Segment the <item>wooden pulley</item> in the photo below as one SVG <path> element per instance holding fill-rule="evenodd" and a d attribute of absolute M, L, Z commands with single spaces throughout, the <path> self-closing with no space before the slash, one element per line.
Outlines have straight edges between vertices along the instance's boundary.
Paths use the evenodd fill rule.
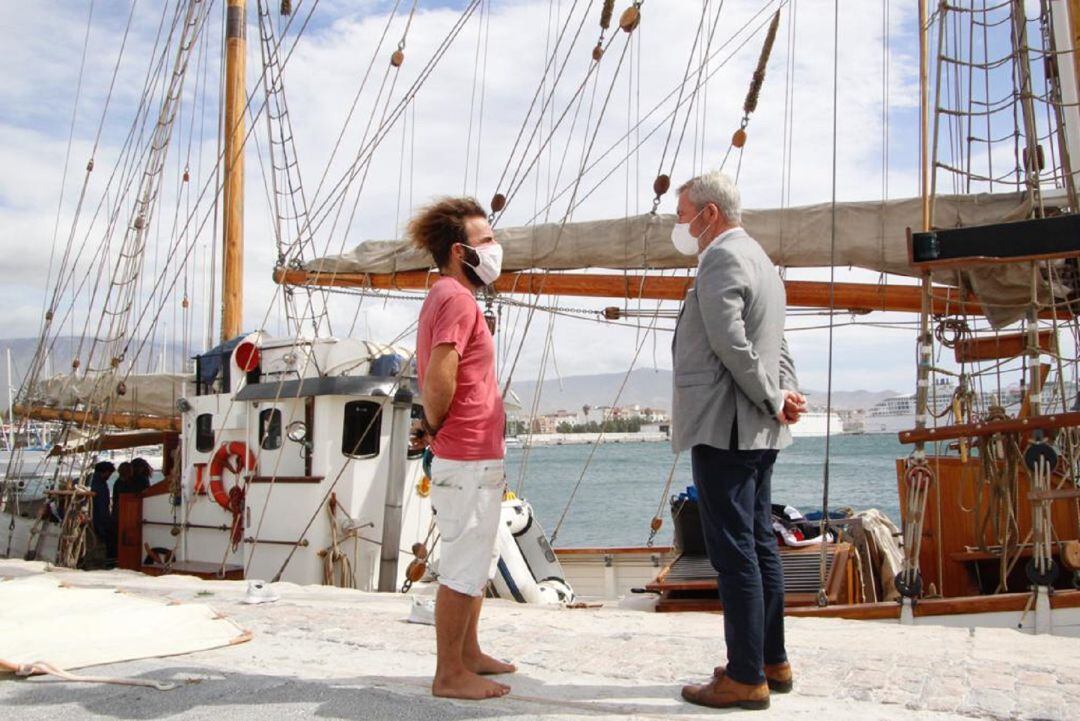
<path fill-rule="evenodd" d="M 905 474 L 905 478 L 909 486 L 914 486 L 922 488 L 928 487 L 933 481 L 934 475 L 929 466 L 925 463 L 914 463 L 908 467 Z"/>
<path fill-rule="evenodd" d="M 190 304 L 188 298 L 186 298 L 186 297 L 182 299 L 181 306 L 184 310 L 185 309 L 189 308 Z"/>
<path fill-rule="evenodd" d="M 119 367 L 121 363 L 121 358 L 117 357 L 113 357 L 110 362 L 112 368 L 114 368 L 114 369 Z"/>
<path fill-rule="evenodd" d="M 91 173 L 94 169 L 94 161 L 92 157 L 88 162 L 86 167 L 86 171 Z"/>
<path fill-rule="evenodd" d="M 118 396 L 122 396 L 126 395 L 127 387 L 126 389 L 126 384 L 124 381 L 120 381 L 117 385 L 116 392 Z"/>
<path fill-rule="evenodd" d="M 606 320 L 619 320 L 621 317 L 621 309 L 616 306 L 610 306 L 604 308 L 603 314 Z"/>
<path fill-rule="evenodd" d="M 188 169 L 185 169 L 185 170 L 182 177 L 182 181 L 186 183 L 190 181 L 190 174 Z"/>
<path fill-rule="evenodd" d="M 627 33 L 633 32 L 639 24 L 641 16 L 639 9 L 635 6 L 631 6 L 624 11 L 620 17 L 619 23 L 622 30 Z"/>
<path fill-rule="evenodd" d="M 415 559 L 410 562 L 406 570 L 406 576 L 410 583 L 415 583 L 421 580 L 424 576 L 427 569 L 425 560 Z"/>
<path fill-rule="evenodd" d="M 670 177 L 665 174 L 661 174 L 654 180 L 653 189 L 657 197 L 663 196 L 670 188 Z"/>
<path fill-rule="evenodd" d="M 281 0 L 280 7 L 280 14 L 283 16 L 287 16 L 291 15 L 292 11 L 292 4 L 291 0 Z"/>
<path fill-rule="evenodd" d="M 502 211 L 506 204 L 506 197 L 501 193 L 496 193 L 491 200 L 491 210 L 495 213 Z"/>
<path fill-rule="evenodd" d="M 54 314 L 52 310 L 48 310 L 45 314 L 45 320 L 48 321 L 52 321 L 54 317 Z"/>
<path fill-rule="evenodd" d="M 403 64 L 404 58 L 404 54 L 402 50 L 398 50 L 393 53 L 391 57 L 390 64 L 394 67 L 399 67 Z"/>
<path fill-rule="evenodd" d="M 599 61 L 602 57 L 604 51 L 602 45 L 599 41 L 592 51 L 592 59 L 595 61 Z"/>
<path fill-rule="evenodd" d="M 81 363 L 80 359 L 76 358 L 72 361 L 71 367 L 74 369 L 78 369 L 80 367 Z"/>
<path fill-rule="evenodd" d="M 653 532 L 659 531 L 663 524 L 663 519 L 658 516 L 653 518 L 651 522 L 650 527 Z"/>
<path fill-rule="evenodd" d="M 1076 571 L 1080 571 L 1080 540 L 1073 539 L 1065 541 L 1061 544 L 1060 559 L 1063 566 L 1069 570 Z"/>
<path fill-rule="evenodd" d="M 181 535 L 181 529 L 178 525 L 173 525 L 170 529 L 170 534 L 175 537 Z"/>
<path fill-rule="evenodd" d="M 747 132 L 742 128 L 738 128 L 732 136 L 731 144 L 736 148 L 743 148 L 747 139 Z"/>
<path fill-rule="evenodd" d="M 424 544 L 420 542 L 417 542 L 412 545 L 412 554 L 418 559 L 423 560 L 427 558 L 428 554 L 427 549 Z"/>

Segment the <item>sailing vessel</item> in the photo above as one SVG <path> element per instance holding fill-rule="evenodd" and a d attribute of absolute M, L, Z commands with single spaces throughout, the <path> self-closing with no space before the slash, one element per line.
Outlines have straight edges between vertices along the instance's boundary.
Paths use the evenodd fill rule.
<path fill-rule="evenodd" d="M 355 158 L 338 179 L 306 197 L 282 74 L 299 36 L 286 31 L 312 4 L 282 2 L 285 30 L 275 30 L 268 4 L 257 2 L 262 94 L 247 94 L 244 78 L 245 1 L 229 0 L 225 6 L 224 145 L 199 194 L 180 184 L 195 208 L 181 224 L 175 274 L 183 269 L 215 211 L 206 198 L 222 198 L 222 316 L 217 346 L 196 355 L 194 374 L 138 374 L 139 333 L 153 332 L 167 292 L 140 295 L 137 282 L 160 200 L 165 159 L 213 2 L 179 0 L 162 16 L 172 24 L 157 71 L 149 73 L 147 98 L 162 97 L 156 115 L 140 110 L 143 146 L 117 168 L 131 185 L 110 207 L 116 219 L 103 244 L 115 249 L 108 291 L 90 301 L 96 322 L 67 372 L 51 385 L 41 377 L 45 356 L 65 317 L 58 301 L 71 289 L 75 264 L 60 270 L 34 361 L 15 408 L 22 417 L 60 423 L 64 465 L 51 492 L 67 509 L 60 523 L 26 516 L 11 488 L 13 457 L 4 494 L 8 554 L 31 551 L 73 566 L 85 557 L 90 496 L 82 483 L 95 452 L 128 444 L 164 446 L 165 481 L 119 503 L 120 565 L 148 572 L 279 579 L 393 591 L 422 579 L 437 551 L 422 465 L 409 428 L 419 408 L 409 351 L 399 338 L 363 341 L 328 336 L 329 293 L 418 299 L 433 280 L 432 259 L 402 240 L 371 240 L 334 254 L 314 236 L 352 223 L 347 201 L 362 190 L 378 148 L 407 114 L 430 70 L 484 2 L 470 0 L 408 91 L 395 95 L 415 3 L 394 52 L 375 46 L 385 74 Z M 1078 370 L 1063 336 L 1074 331 L 1076 193 L 1069 159 L 1080 153 L 1077 75 L 1070 49 L 1080 21 L 1063 2 L 1046 3 L 1034 20 L 1019 1 L 996 6 L 942 6 L 932 20 L 921 2 L 923 195 L 916 198 L 842 202 L 744 212 L 744 224 L 781 268 L 852 266 L 919 279 L 920 285 L 787 280 L 788 305 L 824 313 L 918 312 L 915 424 L 899 437 L 915 450 L 897 464 L 904 536 L 898 552 L 887 523 L 872 514 L 836 520 L 823 508 L 820 544 L 784 550 L 792 614 L 966 625 L 1002 625 L 1044 632 L 1080 634 L 1080 592 L 1069 589 L 1078 551 L 1076 415 L 1065 389 Z M 611 0 L 598 9 L 573 7 L 558 17 L 544 72 L 489 205 L 504 255 L 504 274 L 480 299 L 505 340 L 500 376 L 507 389 L 536 315 L 582 314 L 636 323 L 642 349 L 693 282 L 693 265 L 669 243 L 672 218 L 657 211 L 670 190 L 682 137 L 727 44 L 758 37 L 762 51 L 724 160 L 739 169 L 783 12 L 794 12 L 795 3 L 767 2 L 722 44 L 723 3 L 704 4 L 685 73 L 656 129 L 668 130 L 653 188 L 653 210 L 613 220 L 576 221 L 595 142 L 624 58 L 648 21 L 639 0 L 618 15 Z M 664 610 L 716 608 L 715 578 L 685 537 L 679 547 L 556 549 L 577 595 L 612 595 L 647 582 Z M 266 116 L 279 259 L 274 271 L 291 334 L 242 331 L 243 158 L 251 136 L 245 115 Z M 556 173 L 547 208 L 516 228 L 501 223 L 541 161 L 583 131 L 581 160 L 564 188 Z M 954 138 L 973 117 L 985 119 L 984 147 L 1002 135 L 999 117 L 1014 121 L 1015 164 L 1009 170 Z M 957 68 L 983 75 L 1006 65 L 1015 72 L 1004 100 L 995 100 Z M 952 23 L 1009 28 L 1008 47 L 957 39 Z M 982 407 L 992 383 L 999 394 L 1019 378 L 1025 384 L 1020 408 Z M 598 14 L 599 40 L 586 58 L 568 31 Z M 927 399 L 940 378 L 955 378 L 957 390 L 944 414 Z M 621 306 L 582 312 L 563 305 L 570 298 L 621 299 Z M 577 131 L 577 119 L 588 89 L 607 93 Z M 559 84 L 576 62 L 581 82 L 567 98 Z M 939 43 L 936 80 L 929 79 L 930 35 Z M 1043 401 L 1049 377 L 1059 386 L 1051 406 Z M 568 210 L 552 222 L 551 206 L 562 197 Z M 1033 72 L 1048 87 L 1044 95 L 1031 92 Z M 941 174 L 949 174 L 951 193 L 937 192 Z M 665 515 L 657 512 L 650 525 L 654 536 Z M 74 427 L 87 429 L 89 438 L 74 440 Z M 628 145 L 633 127 L 611 147 Z"/>

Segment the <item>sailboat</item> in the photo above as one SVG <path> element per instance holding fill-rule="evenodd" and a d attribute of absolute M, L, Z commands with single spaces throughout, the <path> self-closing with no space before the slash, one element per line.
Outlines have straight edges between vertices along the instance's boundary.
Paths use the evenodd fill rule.
<path fill-rule="evenodd" d="M 397 344 L 326 337 L 320 321 L 329 291 L 418 298 L 434 279 L 431 259 L 402 240 L 366 240 L 347 253 L 318 253 L 312 237 L 329 217 L 336 226 L 353 183 L 364 184 L 376 149 L 405 117 L 426 74 L 397 99 L 381 91 L 356 157 L 315 211 L 302 189 L 281 72 L 290 55 L 265 3 L 258 2 L 263 100 L 244 91 L 245 1 L 229 0 L 224 7 L 226 72 L 220 183 L 210 180 L 202 191 L 222 200 L 222 318 L 218 345 L 196 356 L 194 375 L 139 376 L 132 359 L 141 347 L 129 323 L 138 305 L 135 284 L 159 197 L 161 174 L 188 72 L 210 16 L 208 0 L 186 0 L 173 8 L 169 71 L 161 74 L 161 104 L 128 200 L 109 292 L 98 304 L 101 323 L 70 370 L 51 387 L 40 377 L 59 309 L 46 312 L 40 348 L 15 408 L 21 417 L 60 423 L 66 480 L 51 492 L 68 507 L 61 523 L 25 516 L 6 483 L 7 553 L 33 552 L 72 566 L 82 561 L 90 497 L 80 483 L 95 452 L 128 444 L 163 444 L 166 479 L 135 498 L 119 499 L 119 565 L 136 570 L 333 584 L 392 592 L 424 579 L 436 546 L 420 453 L 410 445 L 410 425 L 420 406 L 408 350 Z M 823 514 L 822 543 L 784 553 L 793 614 L 965 625 L 1000 625 L 1041 632 L 1080 634 L 1080 592 L 1068 588 L 1078 551 L 1074 400 L 1058 394 L 1050 407 L 1041 402 L 1048 377 L 1063 387 L 1077 372 L 1057 335 L 1071 330 L 1076 199 L 1068 157 L 1080 157 L 1076 70 L 1066 59 L 1080 21 L 1063 3 L 1050 3 L 1036 22 L 1026 19 L 1021 1 L 991 8 L 941 9 L 932 20 L 920 2 L 923 194 L 916 198 L 842 202 L 744 212 L 744 224 L 781 268 L 853 266 L 920 280 L 920 285 L 786 281 L 789 306 L 835 314 L 881 311 L 919 314 L 916 425 L 899 436 L 914 452 L 897 463 L 903 518 L 902 546 L 890 556 L 891 536 Z M 585 126 L 587 142 L 579 168 L 561 194 L 569 210 L 558 220 L 505 228 L 500 222 L 536 163 L 577 116 L 585 90 L 607 70 L 615 79 L 647 13 L 634 1 L 616 17 L 613 0 L 599 7 L 567 11 L 513 154 L 489 201 L 499 241 L 505 249 L 504 274 L 480 299 L 494 321 L 509 308 L 518 311 L 517 352 L 536 313 L 561 313 L 560 298 L 620 299 L 602 313 L 610 321 L 636 317 L 652 332 L 664 313 L 643 302 L 681 300 L 693 281 L 692 266 L 669 243 L 672 217 L 658 212 L 670 190 L 675 159 L 653 181 L 653 210 L 614 220 L 573 219 L 606 99 Z M 937 130 L 980 113 L 953 106 L 940 78 L 995 63 L 958 62 L 953 56 L 977 46 L 952 47 L 947 24 L 965 16 L 1012 23 L 1008 57 L 1022 83 L 1008 103 L 1022 118 L 1015 173 L 981 173 L 951 157 Z M 248 113 L 268 115 L 274 202 L 286 206 L 275 274 L 294 333 L 290 338 L 242 332 L 243 162 Z M 575 591 L 609 596 L 641 584 L 658 593 L 657 610 L 716 609 L 715 580 L 699 553 L 648 546 L 555 550 Z M 672 113 L 657 127 L 685 129 L 708 75 L 724 4 L 706 4 Z M 766 2 L 741 32 L 761 39 L 758 63 L 727 154 L 740 163 L 781 18 L 795 3 Z M 1022 368 L 1028 402 L 1011 417 L 973 402 L 972 386 L 989 382 L 1003 366 Z M 941 418 L 928 412 L 934 377 L 952 372 L 937 362 L 941 346 L 956 352 L 961 390 Z M 1039 22 L 1046 48 L 1048 95 L 1033 97 L 1027 28 Z M 588 58 L 575 57 L 567 29 L 598 14 L 600 37 Z M 396 51 L 383 55 L 384 84 L 402 68 L 414 5 Z M 582 67 L 582 82 L 567 102 L 555 89 L 572 59 Z M 470 0 L 445 37 L 449 44 L 484 3 Z M 965 177 L 949 195 L 937 192 L 937 176 L 960 169 Z M 940 45 L 937 83 L 929 79 L 930 33 Z M 282 2 L 287 27 L 312 6 Z M 1041 148 L 1042 122 L 1053 128 L 1051 153 Z M 512 358 L 500 371 L 508 391 L 516 363 Z M 68 440 L 73 427 L 89 428 L 89 439 Z M 877 532 L 887 559 L 868 551 Z M 198 216 L 192 212 L 183 230 L 197 236 Z M 1034 114 L 1036 101 L 1052 111 L 1050 121 Z M 442 45 L 423 70 L 439 63 Z"/>

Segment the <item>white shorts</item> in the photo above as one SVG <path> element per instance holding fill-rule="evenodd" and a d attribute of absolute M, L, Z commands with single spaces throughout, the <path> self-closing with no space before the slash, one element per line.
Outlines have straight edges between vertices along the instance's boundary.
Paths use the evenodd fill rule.
<path fill-rule="evenodd" d="M 504 464 L 503 460 L 465 461 L 446 460 L 436 457 L 432 463 L 431 499 L 435 520 L 441 539 L 436 574 L 440 584 L 465 595 L 481 597 L 488 582 L 495 572 L 498 560 L 495 542 L 500 518 L 504 484 Z"/>

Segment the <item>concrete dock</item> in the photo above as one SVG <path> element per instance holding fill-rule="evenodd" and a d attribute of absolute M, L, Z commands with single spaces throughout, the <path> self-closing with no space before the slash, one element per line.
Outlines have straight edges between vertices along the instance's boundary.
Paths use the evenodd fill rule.
<path fill-rule="evenodd" d="M 175 576 L 152 578 L 124 571 L 92 572 L 47 569 L 45 564 L 0 560 L 0 578 L 50 572 L 69 585 L 119 588 L 129 592 L 210 605 L 254 634 L 248 643 L 176 657 L 131 661 L 83 670 L 88 675 L 180 681 L 176 690 L 66 682 L 47 677 L 23 679 L 0 675 L 0 718 L 6 721 L 88 719 L 276 720 L 285 718 L 426 720 L 487 719 L 700 719 L 714 714 L 735 713 L 757 719 L 853 720 L 982 718 L 1069 721 L 1080 719 L 1080 644 L 1077 640 L 992 629 L 952 629 L 824 619 L 788 619 L 787 642 L 797 681 L 793 694 L 773 695 L 771 709 L 765 712 L 721 712 L 690 706 L 678 698 L 681 684 L 704 681 L 722 657 L 722 620 L 712 613 L 656 614 L 618 608 L 574 609 L 529 607 L 498 600 L 486 602 L 480 636 L 489 653 L 516 661 L 520 672 L 500 679 L 513 687 L 508 698 L 479 702 L 434 699 L 428 693 L 434 662 L 434 628 L 405 622 L 413 601 L 408 597 L 275 583 L 282 599 L 262 606 L 242 604 L 246 584 Z"/>

